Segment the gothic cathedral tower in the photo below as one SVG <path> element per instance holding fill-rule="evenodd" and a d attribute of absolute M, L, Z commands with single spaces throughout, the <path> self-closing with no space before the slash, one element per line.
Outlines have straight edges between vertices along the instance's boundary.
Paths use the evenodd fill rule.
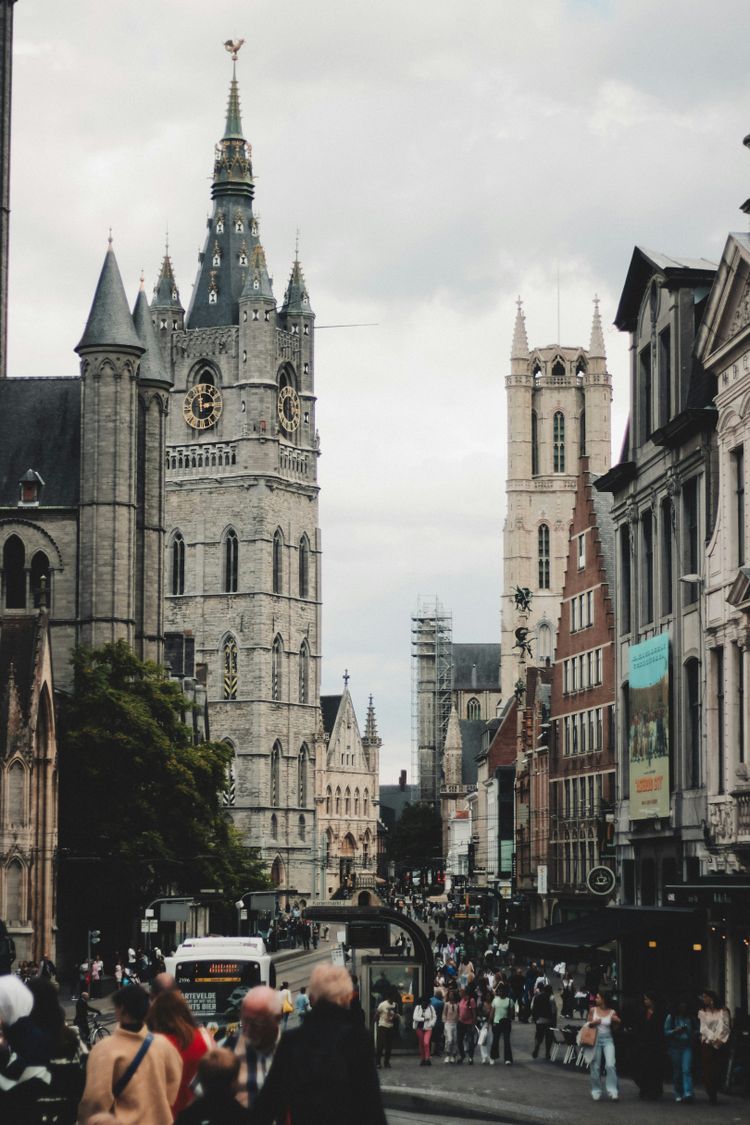
<path fill-rule="evenodd" d="M 508 456 L 506 486 L 506 514 L 503 536 L 503 580 L 501 658 L 501 689 L 504 700 L 512 694 L 522 666 L 515 630 L 526 629 L 531 649 L 525 664 L 543 665 L 547 658 L 553 659 L 580 455 L 588 455 L 592 472 L 598 476 L 609 469 L 611 453 L 610 417 L 611 405 L 611 377 L 607 372 L 603 333 L 597 300 L 595 304 L 589 349 L 556 345 L 529 350 L 523 310 L 519 299 L 511 357 L 511 373 L 506 379 L 508 434 Z M 529 589 L 532 595 L 529 607 L 516 606 L 514 596 L 517 587 Z"/>
<path fill-rule="evenodd" d="M 229 741 L 236 757 L 225 800 L 247 845 L 259 848 L 276 885 L 308 896 L 318 891 L 313 756 L 319 721 L 320 657 L 320 543 L 317 472 L 319 446 L 315 423 L 313 315 L 299 259 L 295 259 L 281 308 L 277 307 L 253 208 L 254 186 L 250 147 L 243 136 L 236 69 L 231 82 L 225 131 L 216 148 L 212 190 L 213 206 L 190 307 L 185 317 L 167 251 L 151 306 L 153 322 L 173 378 L 167 457 L 166 654 L 180 650 L 176 670 L 195 675 L 207 683 L 211 739 Z"/>

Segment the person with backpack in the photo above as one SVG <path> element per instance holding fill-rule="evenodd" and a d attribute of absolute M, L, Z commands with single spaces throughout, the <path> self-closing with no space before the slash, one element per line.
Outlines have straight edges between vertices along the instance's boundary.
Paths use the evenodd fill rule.
<path fill-rule="evenodd" d="M 87 1069 L 86 1085 L 79 1109 L 79 1125 L 89 1125 L 90 1119 L 99 1113 L 114 1111 L 119 1125 L 172 1125 L 173 1118 L 172 1109 L 178 1095 L 182 1073 L 182 1063 L 179 1053 L 163 1034 L 149 1032 L 145 1024 L 150 1002 L 148 993 L 140 985 L 132 984 L 114 994 L 114 1004 L 118 1025 L 111 1036 L 100 1041 L 91 1049 Z"/>

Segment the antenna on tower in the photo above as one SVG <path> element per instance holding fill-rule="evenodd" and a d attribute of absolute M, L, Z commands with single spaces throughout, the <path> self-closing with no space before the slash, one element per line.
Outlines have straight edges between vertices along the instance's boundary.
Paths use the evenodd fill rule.
<path fill-rule="evenodd" d="M 559 261 L 557 267 L 557 345 L 560 346 L 560 335 L 561 337 L 560 328 L 560 274 Z"/>

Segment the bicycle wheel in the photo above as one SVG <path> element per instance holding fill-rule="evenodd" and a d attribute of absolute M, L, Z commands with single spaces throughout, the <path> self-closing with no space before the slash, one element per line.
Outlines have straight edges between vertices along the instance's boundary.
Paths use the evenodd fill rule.
<path fill-rule="evenodd" d="M 92 1045 L 111 1035 L 110 1029 L 102 1025 L 97 1025 L 92 1032 L 90 1037 Z"/>

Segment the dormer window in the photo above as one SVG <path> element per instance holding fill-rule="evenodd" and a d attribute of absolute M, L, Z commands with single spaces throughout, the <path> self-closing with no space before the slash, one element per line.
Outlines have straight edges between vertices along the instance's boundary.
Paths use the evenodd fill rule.
<path fill-rule="evenodd" d="M 212 305 L 217 304 L 218 296 L 216 289 L 210 289 L 208 296 L 208 303 Z"/>
<path fill-rule="evenodd" d="M 253 220 L 251 231 L 252 235 L 257 237 L 258 233 L 258 226 L 257 221 Z"/>
<path fill-rule="evenodd" d="M 224 220 L 223 215 L 220 214 L 217 218 L 216 225 L 216 233 L 221 235 L 224 231 Z"/>
<path fill-rule="evenodd" d="M 253 280 L 253 289 L 257 291 L 258 290 L 260 289 L 260 281 L 258 277 L 256 276 Z"/>
<path fill-rule="evenodd" d="M 40 501 L 40 495 L 44 482 L 40 475 L 34 469 L 28 469 L 19 482 L 19 499 L 18 503 L 20 507 L 27 507 L 38 506 Z"/>
<path fill-rule="evenodd" d="M 244 221 L 241 214 L 237 213 L 235 217 L 234 227 L 235 233 L 244 233 Z"/>
<path fill-rule="evenodd" d="M 248 264 L 248 260 L 247 247 L 244 241 L 239 254 L 239 265 L 246 267 Z"/>
<path fill-rule="evenodd" d="M 173 288 L 171 294 L 171 299 L 175 301 L 179 299 L 178 296 L 177 290 Z"/>
<path fill-rule="evenodd" d="M 212 261 L 212 265 L 215 267 L 219 267 L 221 263 L 221 253 L 218 244 L 215 244 L 213 252 Z"/>
<path fill-rule="evenodd" d="M 160 321 L 160 329 L 162 330 L 166 330 L 168 326 L 166 318 L 161 318 Z"/>

